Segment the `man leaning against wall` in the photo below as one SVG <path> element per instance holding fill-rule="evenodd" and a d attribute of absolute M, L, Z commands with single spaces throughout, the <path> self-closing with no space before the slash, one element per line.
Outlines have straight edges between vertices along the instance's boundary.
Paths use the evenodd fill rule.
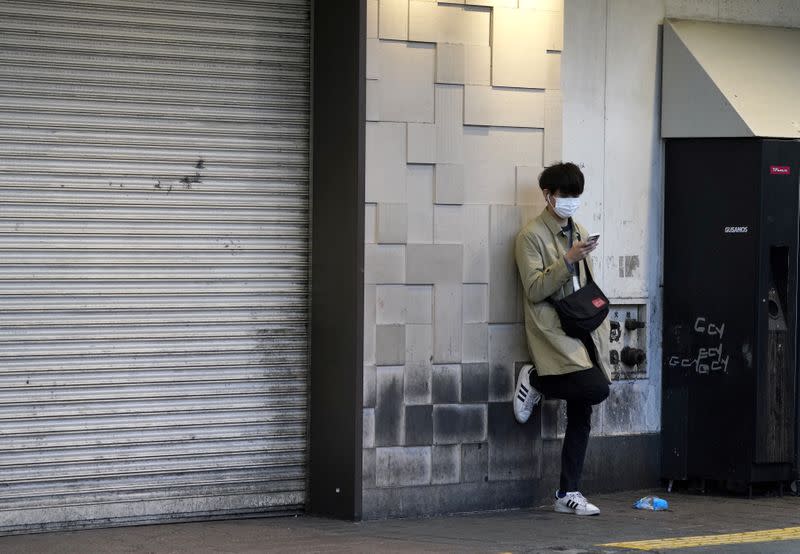
<path fill-rule="evenodd" d="M 580 487 L 584 461 L 591 428 L 592 406 L 599 404 L 608 397 L 611 371 L 608 361 L 608 345 L 602 338 L 608 336 L 609 324 L 607 317 L 597 328 L 578 337 L 568 336 L 563 330 L 553 302 L 562 299 L 587 284 L 593 272 L 590 256 L 600 241 L 572 218 L 580 206 L 580 198 L 584 191 L 584 175 L 574 163 L 559 163 L 546 168 L 538 179 L 547 205 L 540 215 L 526 225 L 516 237 L 515 257 L 525 293 L 523 298 L 527 344 L 533 364 L 524 366 L 518 375 L 513 405 L 515 417 L 521 424 L 526 422 L 542 397 L 564 399 L 567 407 L 567 426 L 562 449 L 560 482 L 554 498 L 555 512 L 579 515 L 598 515 L 601 511 L 581 494 Z"/>

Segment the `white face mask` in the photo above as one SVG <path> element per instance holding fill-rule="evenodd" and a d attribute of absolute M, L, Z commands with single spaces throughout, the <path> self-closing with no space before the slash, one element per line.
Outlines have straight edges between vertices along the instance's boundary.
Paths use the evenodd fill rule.
<path fill-rule="evenodd" d="M 580 198 L 558 197 L 550 197 L 555 199 L 555 204 L 553 207 L 554 211 L 560 218 L 567 219 L 573 216 L 580 206 Z"/>

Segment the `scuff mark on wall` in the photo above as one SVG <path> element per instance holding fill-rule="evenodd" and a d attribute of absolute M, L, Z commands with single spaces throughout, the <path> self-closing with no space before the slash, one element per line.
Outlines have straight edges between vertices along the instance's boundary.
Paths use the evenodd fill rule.
<path fill-rule="evenodd" d="M 640 265 L 639 256 L 637 255 L 633 255 L 629 256 L 619 256 L 619 278 L 625 278 L 632 277 Z"/>

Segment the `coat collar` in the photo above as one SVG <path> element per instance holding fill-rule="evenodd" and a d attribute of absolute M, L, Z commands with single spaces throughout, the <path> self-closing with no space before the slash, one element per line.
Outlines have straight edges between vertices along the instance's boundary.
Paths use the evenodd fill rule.
<path fill-rule="evenodd" d="M 554 236 L 557 236 L 562 233 L 562 227 L 556 219 L 554 215 L 549 212 L 546 207 L 542 212 L 541 217 L 545 224 L 550 229 Z M 573 225 L 575 225 L 574 220 L 573 221 Z"/>

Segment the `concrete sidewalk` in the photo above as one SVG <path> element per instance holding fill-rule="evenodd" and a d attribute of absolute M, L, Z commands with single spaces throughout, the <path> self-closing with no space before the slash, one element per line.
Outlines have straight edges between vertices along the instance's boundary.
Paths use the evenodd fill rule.
<path fill-rule="evenodd" d="M 5 537 L 0 538 L 0 553 L 11 554 L 168 553 L 172 554 L 294 552 L 380 553 L 403 552 L 547 552 L 573 553 L 634 551 L 617 547 L 599 545 L 613 542 L 743 532 L 800 526 L 800 498 L 792 496 L 748 498 L 703 496 L 677 493 L 667 495 L 660 490 L 597 495 L 590 498 L 604 511 L 599 517 L 583 518 L 553 513 L 550 506 L 527 510 L 486 513 L 420 520 L 394 520 L 356 524 L 310 517 L 277 518 L 162 525 Z M 698 546 L 668 552 L 800 552 L 800 530 L 779 532 L 776 537 L 793 539 L 753 543 Z M 657 494 L 670 500 L 671 511 L 654 513 L 634 510 L 630 507 L 636 499 L 647 494 Z M 650 551 L 667 551 L 665 547 L 655 546 Z"/>

